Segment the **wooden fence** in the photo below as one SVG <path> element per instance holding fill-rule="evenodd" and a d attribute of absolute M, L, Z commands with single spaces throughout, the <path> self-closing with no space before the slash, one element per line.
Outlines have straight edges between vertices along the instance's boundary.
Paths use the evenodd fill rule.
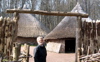
<path fill-rule="evenodd" d="M 5 17 L 6 18 L 1 17 L 0 20 L 0 54 L 3 60 L 4 58 L 9 59 L 10 59 L 10 56 L 12 52 L 12 48 L 15 40 L 17 36 L 16 29 L 16 20 L 14 19 L 12 19 L 8 17 L 9 18 Z M 2 60 L 0 61 L 2 62 Z"/>
<path fill-rule="evenodd" d="M 14 17 L 11 18 L 7 17 L 0 17 L 0 62 L 17 61 L 18 62 L 19 61 L 24 62 L 28 62 L 29 60 L 29 45 L 25 45 L 24 55 L 23 53 L 22 55 L 20 51 L 21 47 L 21 44 L 20 44 L 16 42 L 17 40 L 18 25 L 18 21 L 19 17 L 18 13 L 14 13 Z M 20 60 L 20 58 L 22 59 L 24 60 Z M 22 56 L 25 58 L 20 57 Z"/>
<path fill-rule="evenodd" d="M 81 27 L 81 34 L 80 32 L 81 36 L 81 42 L 79 42 L 79 49 L 78 47 L 79 51 L 79 58 L 82 60 L 81 58 L 89 55 L 98 53 L 98 52 L 100 48 L 100 20 L 94 20 L 90 22 L 86 21 L 83 21 Z M 99 57 L 100 59 L 100 56 Z M 87 60 L 87 62 L 88 62 L 88 61 Z"/>

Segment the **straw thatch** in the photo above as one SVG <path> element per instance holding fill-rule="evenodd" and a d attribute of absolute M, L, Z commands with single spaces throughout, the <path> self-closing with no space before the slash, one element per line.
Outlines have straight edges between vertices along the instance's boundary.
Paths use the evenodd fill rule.
<path fill-rule="evenodd" d="M 49 34 L 49 29 L 47 28 L 34 17 L 30 14 L 19 14 L 20 17 L 18 23 L 18 36 L 23 37 L 32 37 L 43 36 L 47 35 L 48 32 Z"/>
<path fill-rule="evenodd" d="M 71 17 L 68 16 L 64 17 L 60 23 L 45 37 L 45 40 L 52 39 L 61 39 L 70 37 L 74 38 L 73 37 L 75 38 L 76 32 L 76 25 L 77 17 Z M 73 9 L 71 12 L 78 12 L 84 14 L 86 13 L 82 10 L 82 9 L 79 3 L 77 3 L 77 4 Z M 84 18 L 81 20 L 87 20 L 91 21 L 91 19 L 89 18 Z"/>

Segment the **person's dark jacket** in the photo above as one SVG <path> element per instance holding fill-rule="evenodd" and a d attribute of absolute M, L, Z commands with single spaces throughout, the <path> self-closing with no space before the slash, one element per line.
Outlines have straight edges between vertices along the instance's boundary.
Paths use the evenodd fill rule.
<path fill-rule="evenodd" d="M 47 52 L 45 46 L 42 46 L 38 45 L 34 50 L 34 61 L 37 62 L 46 62 L 46 61 Z"/>

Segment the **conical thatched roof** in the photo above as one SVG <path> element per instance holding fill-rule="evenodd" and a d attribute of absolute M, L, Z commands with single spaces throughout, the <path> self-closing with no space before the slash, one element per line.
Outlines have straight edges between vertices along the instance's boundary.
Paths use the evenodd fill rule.
<path fill-rule="evenodd" d="M 18 36 L 25 37 L 32 37 L 43 36 L 47 35 L 48 32 L 49 34 L 49 29 L 47 28 L 34 17 L 30 14 L 19 14 L 20 17 L 18 23 Z"/>
<path fill-rule="evenodd" d="M 73 37 L 75 38 L 76 32 L 76 24 L 77 18 L 75 17 L 65 16 L 67 17 L 64 17 L 60 23 L 44 38 L 45 40 L 52 39 L 60 39 L 64 38 Z M 79 3 L 77 3 L 77 4 L 73 9 L 71 12 L 78 12 L 84 14 L 86 13 L 82 10 L 82 9 Z M 85 18 L 83 19 L 90 20 L 92 19 L 88 18 L 87 19 Z"/>

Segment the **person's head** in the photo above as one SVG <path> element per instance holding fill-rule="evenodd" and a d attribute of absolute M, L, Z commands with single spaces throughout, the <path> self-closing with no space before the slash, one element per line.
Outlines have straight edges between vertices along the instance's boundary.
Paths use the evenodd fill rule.
<path fill-rule="evenodd" d="M 37 36 L 37 41 L 38 45 L 43 45 L 44 42 L 43 37 L 39 36 L 38 38 Z"/>

